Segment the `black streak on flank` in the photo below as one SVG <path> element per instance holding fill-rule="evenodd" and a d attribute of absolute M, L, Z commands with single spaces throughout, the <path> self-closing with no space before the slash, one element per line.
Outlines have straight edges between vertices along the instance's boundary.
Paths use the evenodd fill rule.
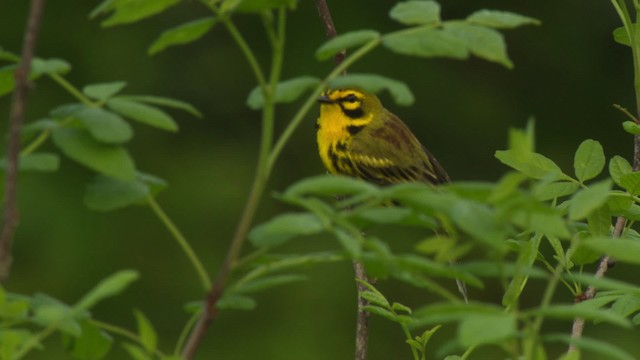
<path fill-rule="evenodd" d="M 329 147 L 328 150 L 328 157 L 331 159 L 332 165 L 337 173 L 339 170 L 338 164 L 339 160 L 337 155 L 331 147 Z"/>
<path fill-rule="evenodd" d="M 356 126 L 354 125 L 349 125 L 348 127 L 347 125 L 347 130 L 352 136 L 357 134 L 358 133 L 363 129 L 365 125 Z"/>

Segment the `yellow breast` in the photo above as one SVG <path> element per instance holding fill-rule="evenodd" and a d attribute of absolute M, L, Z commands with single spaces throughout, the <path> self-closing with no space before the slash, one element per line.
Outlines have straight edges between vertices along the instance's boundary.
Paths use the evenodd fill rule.
<path fill-rule="evenodd" d="M 331 159 L 330 150 L 335 152 L 335 145 L 340 141 L 347 141 L 350 136 L 346 129 L 347 125 L 347 120 L 338 106 L 321 106 L 320 111 L 320 115 L 317 122 L 318 127 L 317 134 L 317 139 L 319 154 L 326 169 L 331 173 L 338 173 Z"/>

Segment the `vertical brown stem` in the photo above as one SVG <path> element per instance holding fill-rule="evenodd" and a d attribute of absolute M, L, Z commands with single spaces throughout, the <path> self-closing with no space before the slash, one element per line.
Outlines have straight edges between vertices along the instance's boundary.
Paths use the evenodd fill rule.
<path fill-rule="evenodd" d="M 370 313 L 363 309 L 369 303 L 358 295 L 358 304 L 356 325 L 355 360 L 368 360 L 368 355 L 369 319 Z M 356 278 L 367 282 L 371 283 L 366 274 L 363 264 L 354 260 L 353 267 Z M 357 289 L 358 293 L 368 290 L 365 286 L 358 282 L 357 283 Z"/>
<path fill-rule="evenodd" d="M 365 300 L 358 296 L 358 303 L 356 326 L 355 353 L 355 360 L 368 360 L 369 318 L 369 313 L 363 309 L 369 303 Z M 324 25 L 327 38 L 331 39 L 337 35 L 337 32 L 330 13 L 326 0 L 316 0 L 315 3 L 320 17 Z M 356 278 L 363 281 L 370 282 L 366 274 L 363 264 L 354 260 L 353 267 Z M 336 65 L 342 64 L 346 56 L 346 50 L 343 49 L 333 57 Z M 357 282 L 357 289 L 358 293 L 367 290 L 363 285 Z"/>
<path fill-rule="evenodd" d="M 576 318 L 573 322 L 571 336 L 572 339 L 581 337 L 584 330 L 585 323 L 585 319 L 581 318 Z M 599 266 L 594 276 L 596 278 L 603 278 L 608 269 L 610 258 L 609 256 L 603 256 L 600 260 Z M 626 221 L 625 217 L 618 217 L 614 228 L 613 237 L 616 238 L 622 235 Z M 596 294 L 596 288 L 593 286 L 588 286 L 580 300 L 582 301 L 594 298 Z M 575 344 L 571 343 L 567 352 L 571 352 L 576 350 Z"/>
<path fill-rule="evenodd" d="M 315 2 L 320 17 L 325 27 L 326 35 L 330 39 L 336 36 L 337 32 L 332 19 L 330 11 L 326 2 L 326 0 L 316 0 Z M 337 65 L 341 63 L 344 59 L 346 55 L 346 50 L 342 50 L 334 56 L 334 60 Z"/>
<path fill-rule="evenodd" d="M 30 65 L 34 54 L 37 37 L 39 31 L 45 0 L 32 0 L 25 34 L 23 42 L 21 61 L 15 73 L 15 88 L 12 99 L 10 116 L 9 133 L 6 155 L 6 173 L 3 208 L 4 212 L 3 225 L 0 234 L 0 284 L 8 278 L 12 261 L 12 244 L 15 231 L 18 224 L 19 217 L 17 205 L 17 184 L 20 148 L 20 136 L 26 108 Z"/>

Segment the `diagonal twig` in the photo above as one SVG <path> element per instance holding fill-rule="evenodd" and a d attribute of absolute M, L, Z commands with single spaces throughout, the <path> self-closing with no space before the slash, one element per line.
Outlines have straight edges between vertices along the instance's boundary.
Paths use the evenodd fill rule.
<path fill-rule="evenodd" d="M 23 42 L 21 60 L 15 74 L 15 88 L 12 99 L 10 116 L 9 133 L 6 155 L 6 173 L 4 193 L 4 215 L 2 229 L 0 233 L 0 283 L 4 282 L 8 277 L 12 261 L 12 244 L 19 217 L 17 205 L 17 183 L 20 147 L 20 136 L 26 108 L 30 66 L 35 51 L 35 47 L 45 3 L 45 0 L 32 0 L 30 6 L 30 12 L 28 17 L 27 26 Z"/>

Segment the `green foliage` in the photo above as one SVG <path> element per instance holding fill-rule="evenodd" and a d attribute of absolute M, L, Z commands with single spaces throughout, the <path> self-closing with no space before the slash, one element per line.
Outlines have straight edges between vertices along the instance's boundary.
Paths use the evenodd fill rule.
<path fill-rule="evenodd" d="M 190 21 L 186 23 L 164 31 L 150 46 L 148 50 L 148 55 L 154 55 L 162 51 L 171 46 L 190 43 L 205 35 L 216 24 L 216 19 L 212 17 L 206 17 L 201 19 Z"/>
<path fill-rule="evenodd" d="M 280 82 L 276 85 L 275 94 L 273 97 L 273 103 L 290 103 L 301 97 L 305 92 L 314 88 L 320 83 L 320 80 L 314 77 L 307 76 L 303 76 Z M 260 87 L 256 87 L 251 92 L 247 100 L 247 105 L 251 108 L 255 110 L 262 108 L 264 105 L 264 96 Z"/>
<path fill-rule="evenodd" d="M 41 341 L 52 333 L 57 332 L 61 333 L 70 353 L 74 358 L 86 360 L 101 359 L 110 351 L 113 340 L 101 327 L 99 322 L 95 322 L 91 317 L 89 310 L 101 301 L 119 294 L 138 278 L 138 272 L 131 270 L 123 270 L 103 279 L 98 285 L 88 292 L 73 306 L 64 303 L 50 296 L 39 293 L 29 296 L 8 293 L 0 287 L 0 318 L 3 324 L 0 334 L 0 359 L 20 359 L 34 349 L 42 346 Z M 146 339 L 141 334 L 141 339 Z"/>
<path fill-rule="evenodd" d="M 219 283 L 225 284 L 215 310 L 256 310 L 260 292 L 309 279 L 302 271 L 309 266 L 359 260 L 378 281 L 399 281 L 431 293 L 430 302 L 412 307 L 391 300 L 370 283 L 358 280 L 365 289 L 357 295 L 368 303 L 363 309 L 400 325 L 414 359 L 427 359 L 429 339 L 442 327 L 455 326 L 457 330 L 450 343 L 466 350 L 462 356 L 450 355 L 446 359 L 466 359 L 476 347 L 493 345 L 505 350 L 510 358 L 544 358 L 547 342 L 570 342 L 581 349 L 624 360 L 633 357 L 617 347 L 592 339 L 541 333 L 542 321 L 568 321 L 579 317 L 627 329 L 640 322 L 640 287 L 630 283 L 592 276 L 590 267 L 605 255 L 635 266 L 640 260 L 640 235 L 632 229 L 633 221 L 640 220 L 640 177 L 623 157 L 615 156 L 609 160 L 609 178 L 601 173 L 607 161 L 601 143 L 590 139 L 581 143 L 575 153 L 572 172 L 564 170 L 551 159 L 535 151 L 533 125 L 509 133 L 509 149 L 497 151 L 495 157 L 513 170 L 494 183 L 460 182 L 434 187 L 422 183 L 381 187 L 350 178 L 324 175 L 301 180 L 285 189 L 277 198 L 299 210 L 283 213 L 248 230 L 256 208 L 279 152 L 308 112 L 323 89 L 352 86 L 375 92 L 388 91 L 398 105 L 412 105 L 414 96 L 405 82 L 374 74 L 339 75 L 378 46 L 403 55 L 465 59 L 472 55 L 512 69 L 501 30 L 541 23 L 536 19 L 509 12 L 482 9 L 462 19 L 443 20 L 437 1 L 399 1 L 388 14 L 404 28 L 385 34 L 369 29 L 351 31 L 324 42 L 315 53 L 317 60 L 326 60 L 346 49 L 351 52 L 344 62 L 323 78 L 307 75 L 281 80 L 287 10 L 296 8 L 296 0 L 215 0 L 202 3 L 211 14 L 165 30 L 147 49 L 151 56 L 172 46 L 193 43 L 219 24 L 227 29 L 247 59 L 258 82 L 245 101 L 251 109 L 262 109 L 262 137 L 254 189 L 231 246 Z M 123 94 L 126 81 L 89 84 L 80 90 L 63 77 L 72 67 L 65 59 L 33 59 L 30 79 L 49 78 L 74 97 L 75 102 L 53 108 L 45 118 L 27 122 L 21 138 L 20 171 L 57 172 L 61 154 L 96 173 L 86 190 L 84 202 L 92 210 L 110 211 L 134 205 L 149 205 L 173 235 L 201 277 L 205 291 L 213 286 L 195 251 L 153 198 L 167 185 L 161 178 L 141 172 L 125 146 L 135 138 L 131 120 L 168 132 L 178 132 L 178 122 L 165 108 L 181 110 L 202 118 L 199 111 L 186 102 L 157 96 Z M 119 294 L 138 278 L 137 271 L 121 271 L 100 282 L 73 306 L 45 294 L 26 296 L 0 292 L 0 359 L 19 359 L 39 346 L 50 333 L 60 332 L 70 355 L 79 359 L 101 359 L 111 350 L 114 334 L 128 338 L 121 346 L 131 359 L 180 359 L 161 352 L 156 329 L 143 312 L 135 310 L 136 332 L 94 320 L 90 311 L 100 301 Z M 180 3 L 176 0 L 105 0 L 89 16 L 106 16 L 103 27 L 133 23 L 162 13 Z M 272 51 L 271 73 L 265 75 L 259 60 L 232 21 L 243 12 L 260 16 Z M 473 301 L 467 304 L 451 289 L 454 278 L 477 290 L 498 288 L 501 304 Z M 305 102 L 274 142 L 274 105 L 291 103 L 307 95 Z M 15 88 L 13 77 L 19 57 L 0 49 L 0 60 L 10 63 L 0 69 L 0 97 Z M 595 298 L 575 304 L 553 303 L 553 297 L 561 286 L 567 299 L 581 294 L 585 285 L 608 291 Z M 408 227 L 422 234 L 413 249 L 399 251 L 388 234 Z M 300 238 L 319 237 L 321 250 L 305 254 L 275 253 Z M 637 49 L 635 25 L 628 23 L 614 34 L 617 41 Z M 522 299 L 526 289 L 532 282 L 545 288 L 541 299 Z M 612 218 L 621 214 L 630 220 L 621 233 L 612 233 Z M 37 152 L 50 137 L 59 153 Z M 627 132 L 638 135 L 638 124 L 629 121 L 622 124 Z M 203 313 L 203 302 L 192 306 L 195 317 Z M 245 237 L 255 249 L 246 255 Z M 184 339 L 181 335 L 174 354 L 182 350 Z M 196 317 L 182 331 L 187 335 Z M 563 360 L 579 358 L 571 352 Z"/>

